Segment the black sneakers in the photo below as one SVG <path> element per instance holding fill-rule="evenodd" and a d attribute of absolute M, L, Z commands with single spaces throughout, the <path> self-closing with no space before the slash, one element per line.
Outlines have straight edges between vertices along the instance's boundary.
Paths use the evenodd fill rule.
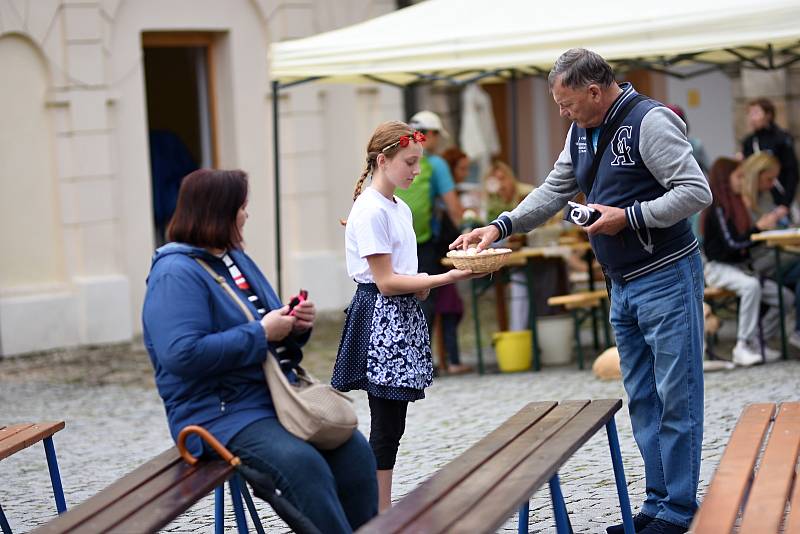
<path fill-rule="evenodd" d="M 640 534 L 683 534 L 688 531 L 688 527 L 684 527 L 661 519 L 654 519 L 642 530 L 637 532 Z"/>
<path fill-rule="evenodd" d="M 654 517 L 638 512 L 633 518 L 634 530 L 638 533 L 643 530 L 646 526 L 654 520 Z M 606 529 L 607 534 L 624 534 L 623 525 L 621 524 L 611 526 Z"/>

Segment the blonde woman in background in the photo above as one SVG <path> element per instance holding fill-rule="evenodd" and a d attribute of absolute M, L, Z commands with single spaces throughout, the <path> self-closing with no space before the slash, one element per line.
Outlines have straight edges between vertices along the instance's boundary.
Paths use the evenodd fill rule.
<path fill-rule="evenodd" d="M 781 205 L 776 206 L 770 191 L 775 185 L 780 172 L 780 164 L 774 156 L 765 152 L 758 152 L 748 157 L 742 164 L 743 184 L 742 191 L 743 201 L 749 210 L 753 221 L 762 220 L 766 217 L 774 221 L 776 226 L 785 226 L 789 223 L 787 206 Z M 800 261 L 794 256 L 790 260 L 787 256 L 781 265 L 781 280 L 783 285 L 795 292 L 795 326 L 788 338 L 789 343 L 800 350 L 800 300 L 796 298 L 800 287 Z M 751 252 L 753 269 L 761 276 L 773 279 L 777 279 L 776 264 L 773 252 L 765 247 L 756 247 Z"/>
<path fill-rule="evenodd" d="M 494 160 L 483 180 L 486 193 L 487 220 L 494 220 L 503 212 L 512 210 L 534 188 L 532 185 L 519 182 L 510 166 L 501 160 Z"/>

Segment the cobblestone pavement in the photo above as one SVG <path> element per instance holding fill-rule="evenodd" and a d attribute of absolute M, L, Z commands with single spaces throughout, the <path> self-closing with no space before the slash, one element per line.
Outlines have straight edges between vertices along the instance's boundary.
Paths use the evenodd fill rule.
<path fill-rule="evenodd" d="M 25 365 L 31 365 L 30 378 L 49 361 L 56 367 L 59 363 L 45 356 L 16 366 L 16 372 L 4 374 L 0 361 L 0 422 L 66 420 L 66 429 L 54 436 L 68 505 L 74 506 L 172 445 L 165 421 L 162 405 L 149 379 L 123 381 L 126 386 L 99 380 L 60 383 L 26 380 Z M 395 498 L 404 495 L 499 424 L 529 401 L 625 397 L 620 383 L 597 381 L 589 371 L 578 371 L 573 368 L 558 368 L 536 373 L 479 376 L 469 375 L 438 378 L 426 399 L 410 406 L 406 435 L 402 443 L 395 475 Z M 797 400 L 800 381 L 800 362 L 794 360 L 750 368 L 706 374 L 706 420 L 701 472 L 701 492 L 705 490 L 742 408 L 750 402 Z M 618 520 L 617 500 L 605 433 L 601 431 L 573 456 L 559 472 L 574 532 L 604 532 L 605 525 Z M 0 501 L 15 532 L 25 532 L 54 516 L 54 506 L 42 445 L 37 445 L 0 462 Z M 643 495 L 643 468 L 632 437 L 628 414 L 625 407 L 616 417 L 630 494 L 635 511 Z M 211 532 L 213 522 L 213 500 L 209 496 L 164 530 L 170 532 Z M 531 498 L 530 532 L 554 532 L 554 526 L 547 486 Z M 263 503 L 257 504 L 269 532 L 283 532 L 287 530 Z M 369 433 L 369 414 L 364 394 L 355 396 L 363 433 Z M 516 518 L 509 519 L 501 531 L 516 530 Z M 233 517 L 228 504 L 227 528 L 233 532 Z M 93 377 L 92 363 L 83 372 Z"/>

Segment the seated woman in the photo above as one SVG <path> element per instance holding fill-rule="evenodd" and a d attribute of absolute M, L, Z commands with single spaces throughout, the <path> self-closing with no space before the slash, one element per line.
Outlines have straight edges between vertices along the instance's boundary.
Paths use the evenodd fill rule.
<path fill-rule="evenodd" d="M 502 213 L 514 209 L 524 197 L 534 189 L 532 185 L 519 182 L 510 166 L 502 161 L 496 159 L 491 165 L 484 179 L 487 196 L 486 205 L 486 221 L 492 221 Z"/>
<path fill-rule="evenodd" d="M 719 158 L 712 166 L 710 172 L 710 185 L 713 196 L 713 203 L 702 215 L 703 246 L 707 260 L 704 269 L 705 280 L 708 285 L 734 291 L 740 299 L 738 319 L 737 342 L 733 350 L 733 362 L 738 365 L 747 366 L 762 362 L 762 346 L 758 329 L 761 304 L 769 305 L 769 309 L 762 319 L 763 335 L 765 340 L 775 334 L 779 325 L 778 288 L 774 281 L 766 279 L 761 282 L 750 266 L 750 250 L 757 244 L 749 239 L 751 233 L 774 228 L 777 220 L 776 214 L 763 215 L 753 226 L 746 204 L 741 195 L 743 184 L 743 174 L 736 161 L 726 158 Z M 779 359 L 780 353 L 763 345 L 764 357 L 767 361 Z M 785 298 L 791 299 L 791 295 L 785 292 Z"/>
<path fill-rule="evenodd" d="M 789 225 L 788 208 L 782 205 L 776 205 L 771 190 L 777 185 L 777 178 L 780 172 L 780 163 L 774 156 L 766 152 L 758 152 L 748 157 L 742 164 L 742 171 L 744 179 L 743 196 L 754 220 L 767 215 L 776 221 L 776 227 Z M 797 295 L 800 290 L 800 260 L 792 260 L 785 254 L 781 264 L 782 284 L 795 292 L 795 326 L 788 339 L 789 343 L 800 349 L 800 300 Z M 753 267 L 761 275 L 776 279 L 776 265 L 773 252 L 765 247 L 760 247 L 753 252 Z M 791 309 L 791 303 L 785 303 L 786 309 Z"/>
<path fill-rule="evenodd" d="M 315 306 L 309 301 L 302 302 L 290 316 L 259 268 L 243 250 L 243 228 L 247 218 L 248 181 L 245 172 L 201 169 L 188 174 L 181 184 L 175 213 L 167 231 L 170 242 L 156 251 L 152 261 L 143 310 L 144 341 L 154 367 L 156 386 L 163 400 L 173 440 L 186 425 L 202 425 L 247 466 L 272 478 L 283 496 L 323 532 L 351 532 L 377 514 L 377 487 L 374 456 L 367 442 L 358 431 L 338 449 L 322 451 L 286 431 L 277 418 L 262 366 L 267 357 L 272 357 L 278 343 L 290 338 L 302 345 L 309 337 L 315 316 Z M 235 290 L 259 320 L 248 321 L 241 309 L 196 259 L 203 260 Z M 186 441 L 190 452 L 196 456 L 210 452 L 194 435 Z M 259 481 L 249 480 L 259 494 Z"/>

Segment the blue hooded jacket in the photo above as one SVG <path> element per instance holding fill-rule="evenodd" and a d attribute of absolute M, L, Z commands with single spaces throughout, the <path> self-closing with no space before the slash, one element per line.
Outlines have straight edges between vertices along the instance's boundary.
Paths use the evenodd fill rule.
<path fill-rule="evenodd" d="M 193 258 L 199 257 L 227 280 L 228 284 L 251 309 L 254 317 L 258 317 L 257 310 L 237 287 L 223 262 L 203 249 L 179 243 L 170 243 L 158 249 L 153 257 L 142 314 L 144 341 L 154 367 L 156 387 L 164 403 L 171 433 L 174 440 L 182 428 L 193 423 L 203 426 L 225 445 L 239 431 L 257 420 L 275 416 L 272 400 L 268 391 L 262 366 L 270 348 L 259 320 L 248 321 L 239 306 Z M 245 277 L 251 288 L 269 311 L 283 305 L 263 274 L 249 256 L 239 250 L 230 250 L 229 254 Z M 192 435 L 186 443 L 191 454 L 200 455 L 203 449 L 199 439 Z M 309 336 L 305 333 L 297 341 L 304 342 Z"/>

